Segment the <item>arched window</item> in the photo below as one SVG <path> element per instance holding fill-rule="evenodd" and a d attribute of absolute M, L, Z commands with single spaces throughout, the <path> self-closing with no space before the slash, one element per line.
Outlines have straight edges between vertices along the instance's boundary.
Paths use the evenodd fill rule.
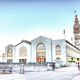
<path fill-rule="evenodd" d="M 13 52 L 11 48 L 10 47 L 7 51 L 7 63 L 12 63 L 13 62 L 13 58 L 12 60 L 13 56 Z"/>
<path fill-rule="evenodd" d="M 58 45 L 56 47 L 56 55 L 61 55 L 61 47 L 62 46 Z"/>
<path fill-rule="evenodd" d="M 12 49 L 8 49 L 7 53 L 7 57 L 12 57 L 13 56 L 13 52 Z"/>
<path fill-rule="evenodd" d="M 60 63 L 61 62 L 61 58 L 59 57 L 58 57 L 55 59 L 57 60 L 55 61 Z"/>
<path fill-rule="evenodd" d="M 27 48 L 24 46 L 22 46 L 19 50 L 19 56 L 20 60 L 19 58 L 19 63 L 26 64 L 27 56 L 26 58 L 27 54 Z"/>
<path fill-rule="evenodd" d="M 20 57 L 24 57 L 27 56 L 27 48 L 24 46 L 22 46 L 19 50 L 19 55 Z"/>
<path fill-rule="evenodd" d="M 42 63 L 46 62 L 46 48 L 44 44 L 43 43 L 39 43 L 36 48 L 36 60 L 38 63 Z"/>

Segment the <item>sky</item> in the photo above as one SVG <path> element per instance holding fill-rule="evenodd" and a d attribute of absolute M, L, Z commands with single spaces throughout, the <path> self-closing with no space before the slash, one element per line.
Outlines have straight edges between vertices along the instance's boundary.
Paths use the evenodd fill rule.
<path fill-rule="evenodd" d="M 65 28 L 66 34 L 65 32 L 66 38 L 66 39 L 70 41 L 70 40 L 73 35 L 73 30 L 74 20 L 75 14 L 77 14 L 79 19 L 80 19 L 80 0 L 0 0 L 0 51 L 5 51 L 5 47 L 10 44 L 16 45 L 18 43 L 22 40 L 24 39 L 30 41 L 34 39 L 39 36 L 43 36 L 48 37 L 54 39 L 64 38 L 64 35 L 63 32 Z M 76 10 L 76 13 L 73 12 Z"/>

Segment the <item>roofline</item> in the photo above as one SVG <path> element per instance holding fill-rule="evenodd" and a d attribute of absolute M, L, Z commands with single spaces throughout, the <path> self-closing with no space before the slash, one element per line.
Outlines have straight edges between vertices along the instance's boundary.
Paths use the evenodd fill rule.
<path fill-rule="evenodd" d="M 70 41 L 65 40 L 66 42 L 75 48 L 80 51 L 80 49 L 75 46 L 69 42 Z"/>
<path fill-rule="evenodd" d="M 30 46 L 31 44 L 31 42 L 26 40 L 22 40 L 21 42 L 16 45 L 15 46 L 15 47 L 24 42 L 25 43 L 29 44 Z"/>
<path fill-rule="evenodd" d="M 51 40 L 52 39 L 44 36 L 39 36 L 37 37 L 30 41 L 32 41 L 36 40 L 36 39 L 41 37 L 46 38 Z"/>

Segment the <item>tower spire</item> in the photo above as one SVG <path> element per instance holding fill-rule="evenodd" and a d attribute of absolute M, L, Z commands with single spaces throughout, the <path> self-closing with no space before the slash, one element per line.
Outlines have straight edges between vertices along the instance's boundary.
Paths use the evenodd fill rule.
<path fill-rule="evenodd" d="M 74 26 L 73 25 L 74 31 L 74 33 L 79 33 L 80 32 L 79 28 L 80 30 L 80 26 L 78 18 L 76 14 L 75 15 Z"/>
<path fill-rule="evenodd" d="M 75 19 L 74 24 L 78 24 L 79 26 L 79 21 L 77 15 L 75 15 Z"/>
<path fill-rule="evenodd" d="M 75 19 L 74 24 L 79 24 L 79 21 L 77 15 L 76 10 L 74 11 L 75 15 Z"/>
<path fill-rule="evenodd" d="M 74 42 L 75 46 L 79 48 L 80 50 L 80 26 L 79 21 L 77 15 L 78 14 L 75 14 L 75 18 L 73 28 L 74 38 Z M 76 11 L 73 12 L 76 13 Z"/>

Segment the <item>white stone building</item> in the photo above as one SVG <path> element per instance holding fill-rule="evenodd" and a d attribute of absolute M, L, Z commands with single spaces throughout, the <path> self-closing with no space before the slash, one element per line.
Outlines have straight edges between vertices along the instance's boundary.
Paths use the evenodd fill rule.
<path fill-rule="evenodd" d="M 26 40 L 22 40 L 21 42 L 16 45 L 9 44 L 11 45 L 6 46 L 5 50 L 6 58 L 6 62 L 9 63 L 24 63 L 25 64 L 30 62 L 30 45 L 31 43 L 30 42 Z"/>
<path fill-rule="evenodd" d="M 28 63 L 43 64 L 51 63 L 53 62 L 67 65 L 69 61 L 70 62 L 76 62 L 80 61 L 80 50 L 69 42 L 64 39 L 54 40 L 51 39 L 46 37 L 40 36 L 39 37 L 35 39 L 30 42 L 26 40 L 22 40 L 21 42 L 16 45 L 11 45 L 11 44 L 6 47 L 5 49 L 6 59 L 5 61 L 8 63 L 22 63 L 26 64 Z"/>
<path fill-rule="evenodd" d="M 5 57 L 3 62 L 12 63 L 25 63 L 23 64 L 32 63 L 36 63 L 40 64 L 45 63 L 45 64 L 54 62 L 58 63 L 57 62 L 65 64 L 68 64 L 68 62 L 79 62 L 80 60 L 80 48 L 79 50 L 80 46 L 80 26 L 79 21 L 77 15 L 75 15 L 75 19 L 73 28 L 74 38 L 74 44 L 76 45 L 74 45 L 66 40 L 65 39 L 53 40 L 49 38 L 41 36 L 40 36 L 37 38 L 31 41 L 32 42 L 25 40 L 23 40 L 19 43 L 15 45 L 9 44 L 11 45 L 8 45 L 5 49 L 5 53 L 4 55 Z"/>

